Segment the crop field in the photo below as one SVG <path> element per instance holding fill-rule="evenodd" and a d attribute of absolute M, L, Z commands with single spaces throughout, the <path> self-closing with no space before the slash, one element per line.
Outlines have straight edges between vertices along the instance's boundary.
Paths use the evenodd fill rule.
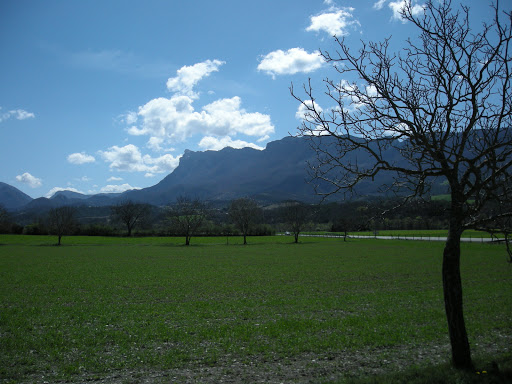
<path fill-rule="evenodd" d="M 182 238 L 131 238 L 63 237 L 63 246 L 53 246 L 56 238 L 41 236 L 7 236 L 0 237 L 0 383 L 64 382 L 83 383 L 191 383 L 199 382 L 334 383 L 363 379 L 448 363 L 450 352 L 443 303 L 441 275 L 442 243 L 413 241 L 304 238 L 297 245 L 287 236 L 249 238 L 247 247 L 237 238 L 192 238 L 192 246 L 186 247 Z M 511 361 L 512 351 L 512 265 L 507 264 L 505 250 L 498 244 L 462 244 L 462 276 L 464 287 L 466 323 L 475 360 Z"/>

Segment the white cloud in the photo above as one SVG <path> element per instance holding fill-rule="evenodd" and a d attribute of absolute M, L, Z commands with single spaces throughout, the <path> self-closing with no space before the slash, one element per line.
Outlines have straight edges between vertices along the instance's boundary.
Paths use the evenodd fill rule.
<path fill-rule="evenodd" d="M 53 196 L 56 193 L 60 191 L 69 191 L 77 193 L 83 194 L 83 192 L 74 188 L 70 187 L 64 188 L 59 187 L 55 187 L 46 193 L 45 197 L 49 198 Z"/>
<path fill-rule="evenodd" d="M 231 138 L 239 134 L 257 137 L 266 140 L 274 132 L 274 128 L 268 115 L 257 112 L 249 112 L 242 108 L 242 101 L 240 97 L 236 96 L 229 98 L 218 99 L 196 110 L 194 105 L 199 97 L 194 88 L 199 81 L 218 69 L 225 62 L 217 60 L 209 60 L 190 66 L 185 66 L 177 71 L 177 76 L 168 80 L 167 88 L 175 93 L 169 98 L 159 97 L 151 100 L 138 108 L 137 117 L 132 116 L 123 120 L 128 123 L 138 122 L 126 130 L 131 135 L 149 137 L 146 147 L 157 152 L 162 151 L 169 152 L 173 151 L 173 144 L 182 142 L 194 136 L 227 137 Z M 162 172 L 159 167 L 168 170 L 174 169 L 179 158 L 167 155 L 156 158 L 144 157 L 134 147 L 126 146 L 122 148 L 114 147 L 101 154 L 106 161 L 111 162 L 110 167 L 117 170 L 141 171 L 151 174 Z M 119 160 L 126 157 L 126 161 Z"/>
<path fill-rule="evenodd" d="M 131 125 L 136 123 L 137 121 L 137 113 L 132 111 L 129 111 L 124 117 L 126 124 Z"/>
<path fill-rule="evenodd" d="M 301 72 L 304 73 L 308 73 L 320 68 L 325 62 L 318 52 L 309 53 L 301 48 L 293 48 L 286 51 L 279 50 L 271 52 L 264 56 L 257 68 L 260 71 L 264 71 L 274 77 L 277 75 L 293 74 Z"/>
<path fill-rule="evenodd" d="M 107 182 L 116 181 L 121 181 L 124 179 L 120 177 L 118 177 L 113 176 L 109 178 L 108 177 Z"/>
<path fill-rule="evenodd" d="M 123 147 L 114 146 L 109 148 L 108 151 L 101 152 L 100 150 L 100 154 L 105 161 L 110 163 L 109 167 L 116 170 L 132 172 L 137 171 L 145 171 L 145 166 L 143 163 L 142 156 L 139 150 L 136 146 L 130 144 Z"/>
<path fill-rule="evenodd" d="M 402 24 L 407 22 L 401 15 L 402 9 L 407 5 L 408 1 L 409 0 L 395 0 L 397 1 L 392 1 L 388 4 L 389 8 L 393 11 L 392 19 L 398 20 L 402 20 Z M 415 4 L 411 4 L 412 6 L 411 10 L 412 14 L 412 15 L 417 16 L 421 14 L 424 10 L 424 5 Z"/>
<path fill-rule="evenodd" d="M 169 78 L 167 81 L 167 86 L 168 90 L 179 94 L 188 96 L 192 98 L 198 98 L 197 92 L 193 91 L 193 87 L 203 78 L 208 76 L 213 72 L 218 71 L 221 65 L 225 64 L 225 61 L 215 60 L 206 60 L 206 61 L 189 66 L 184 66 L 177 71 L 177 76 L 173 78 Z"/>
<path fill-rule="evenodd" d="M 332 36 L 343 36 L 348 35 L 348 27 L 356 25 L 359 25 L 358 21 L 353 19 L 353 14 L 354 8 L 348 8 L 350 7 L 342 8 L 332 7 L 327 11 L 315 16 L 310 17 L 311 24 L 306 29 L 306 31 L 313 31 L 318 32 L 323 31 L 330 34 Z"/>
<path fill-rule="evenodd" d="M 107 185 L 103 187 L 100 189 L 100 193 L 121 193 L 127 191 L 127 190 L 140 189 L 139 187 L 133 187 L 126 183 L 125 184 L 119 185 Z"/>
<path fill-rule="evenodd" d="M 248 113 L 241 106 L 241 101 L 240 97 L 236 96 L 232 98 L 222 99 L 213 102 L 203 107 L 202 117 L 207 132 L 212 132 L 218 135 L 227 135 L 231 133 L 240 133 L 251 136 L 263 136 L 274 132 L 274 128 L 270 121 L 270 116 L 259 113 Z"/>
<path fill-rule="evenodd" d="M 14 118 L 18 120 L 23 120 L 31 118 L 35 118 L 35 114 L 30 112 L 28 112 L 22 109 L 17 109 L 15 110 L 11 110 L 7 112 L 1 113 L 0 111 L 0 122 L 7 120 L 11 118 Z M 0 109 L 2 109 L 1 106 Z"/>
<path fill-rule="evenodd" d="M 78 165 L 82 164 L 95 162 L 95 158 L 93 156 L 85 154 L 86 153 L 83 152 L 79 153 L 75 153 L 71 154 L 67 157 L 67 161 L 72 164 L 76 164 Z"/>
<path fill-rule="evenodd" d="M 240 140 L 232 140 L 229 136 L 220 138 L 210 137 L 212 136 L 207 136 L 200 141 L 198 145 L 202 148 L 206 150 L 219 150 L 228 147 L 237 148 L 235 149 L 250 147 L 259 150 L 263 150 L 264 148 L 252 143 L 247 142 Z"/>
<path fill-rule="evenodd" d="M 203 107 L 200 112 L 194 110 L 192 98 L 185 96 L 174 96 L 169 99 L 163 98 L 154 99 L 138 109 L 142 121 L 140 128 L 133 127 L 127 131 L 133 135 L 150 135 L 148 147 L 159 150 L 164 142 L 181 142 L 196 134 L 221 136 L 234 135 L 238 133 L 253 136 L 265 136 L 274 132 L 274 127 L 271 123 L 270 116 L 259 113 L 250 113 L 241 108 L 241 99 L 236 96 L 232 98 L 217 100 Z"/>
<path fill-rule="evenodd" d="M 308 107 L 312 107 L 314 105 L 313 104 L 312 100 L 305 100 L 304 103 L 300 104 L 296 113 L 295 116 L 298 120 L 303 120 L 305 119 L 307 114 L 311 112 L 308 111 Z M 322 112 L 322 108 L 317 104 L 319 103 L 314 103 L 315 108 L 318 112 Z"/>
<path fill-rule="evenodd" d="M 38 178 L 33 176 L 30 173 L 26 172 L 21 175 L 17 175 L 16 178 L 17 181 L 27 185 L 32 188 L 36 188 L 41 186 L 42 184 L 42 180 Z"/>
<path fill-rule="evenodd" d="M 139 172 L 160 173 L 169 172 L 175 169 L 179 163 L 179 156 L 175 157 L 169 154 L 154 158 L 148 155 L 143 155 L 137 147 L 131 144 L 129 144 L 123 147 L 114 146 L 109 148 L 107 151 L 100 151 L 100 154 L 106 162 L 110 163 L 109 167 L 114 170 L 129 172 Z"/>
<path fill-rule="evenodd" d="M 379 10 L 381 10 L 386 2 L 388 0 L 378 0 L 375 4 L 374 2 L 373 8 Z"/>
<path fill-rule="evenodd" d="M 148 141 L 146 146 L 151 149 L 155 151 L 162 151 L 163 147 L 162 149 L 161 144 L 163 143 L 164 139 L 160 137 L 150 137 L 150 139 Z"/>

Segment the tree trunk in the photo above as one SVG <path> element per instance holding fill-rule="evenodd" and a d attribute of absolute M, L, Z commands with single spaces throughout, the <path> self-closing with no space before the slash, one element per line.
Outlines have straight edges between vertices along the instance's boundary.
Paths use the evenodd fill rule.
<path fill-rule="evenodd" d="M 244 232 L 244 243 L 242 244 L 246 245 L 247 244 L 246 235 Z"/>
<path fill-rule="evenodd" d="M 61 244 L 61 239 L 62 235 L 58 235 L 58 244 L 56 245 L 60 246 Z"/>
<path fill-rule="evenodd" d="M 186 246 L 189 246 L 190 244 L 190 238 L 187 234 L 186 239 Z"/>
<path fill-rule="evenodd" d="M 442 271 L 445 309 L 447 318 L 449 334 L 452 352 L 452 362 L 455 367 L 461 369 L 470 369 L 473 367 L 472 363 L 469 343 L 463 313 L 463 308 L 462 285 L 460 271 L 460 240 L 462 232 L 462 225 L 452 220 L 450 224 L 449 232 L 443 255 L 443 264 Z"/>
<path fill-rule="evenodd" d="M 132 226 L 131 228 L 131 226 L 127 226 L 128 232 L 127 237 L 131 237 Z"/>
<path fill-rule="evenodd" d="M 295 234 L 295 243 L 298 243 L 299 233 L 295 233 L 294 236 Z"/>

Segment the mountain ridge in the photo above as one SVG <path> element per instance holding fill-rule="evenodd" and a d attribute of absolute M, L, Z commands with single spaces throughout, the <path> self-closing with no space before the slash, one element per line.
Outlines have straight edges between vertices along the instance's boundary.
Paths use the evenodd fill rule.
<path fill-rule="evenodd" d="M 180 195 L 210 201 L 226 202 L 241 197 L 249 197 L 264 203 L 271 203 L 288 200 L 298 200 L 312 203 L 321 200 L 316 194 L 313 185 L 309 183 L 308 164 L 316 162 L 316 152 L 311 148 L 309 140 L 323 140 L 328 146 L 333 138 L 287 137 L 276 141 L 269 142 L 264 150 L 257 150 L 249 147 L 240 149 L 227 147 L 220 150 L 194 151 L 187 150 L 181 158 L 178 167 L 156 184 L 146 188 L 126 191 L 122 193 L 86 195 L 71 191 L 59 191 L 50 198 L 34 199 L 6 183 L 0 183 L 0 204 L 4 204 L 8 210 L 42 210 L 64 205 L 109 206 L 128 200 L 160 206 L 172 204 Z M 379 194 L 378 187 L 389 181 L 390 175 L 379 174 L 374 181 L 361 183 L 360 191 L 367 195 Z M 327 182 L 323 185 L 316 182 L 318 189 L 326 188 Z"/>

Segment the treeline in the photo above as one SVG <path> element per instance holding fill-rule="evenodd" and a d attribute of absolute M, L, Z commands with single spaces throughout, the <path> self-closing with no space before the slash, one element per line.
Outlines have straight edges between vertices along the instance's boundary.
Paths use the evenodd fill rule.
<path fill-rule="evenodd" d="M 165 207 L 159 207 L 127 201 L 111 207 L 66 207 L 72 211 L 72 219 L 63 230 L 68 235 L 106 236 L 210 236 L 243 235 L 247 236 L 270 235 L 280 232 L 324 231 L 341 232 L 413 229 L 446 229 L 448 224 L 449 202 L 441 200 L 416 200 L 401 204 L 397 199 L 364 199 L 314 205 L 309 205 L 295 201 L 289 201 L 267 206 L 262 206 L 252 199 L 238 199 L 228 203 L 214 206 L 204 201 L 182 197 L 173 204 Z M 36 214 L 31 217 L 10 214 L 0 207 L 0 233 L 39 235 L 56 233 L 55 227 L 59 208 Z"/>

